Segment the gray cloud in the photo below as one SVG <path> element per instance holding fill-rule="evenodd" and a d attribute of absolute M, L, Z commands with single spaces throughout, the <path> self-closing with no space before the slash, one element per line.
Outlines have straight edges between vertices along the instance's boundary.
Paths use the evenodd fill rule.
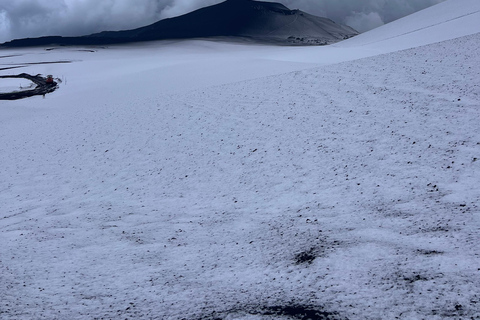
<path fill-rule="evenodd" d="M 35 37 L 49 35 L 61 35 L 68 36 L 83 35 L 106 30 L 116 30 L 129 29 L 150 24 L 161 19 L 180 15 L 202 7 L 222 2 L 221 0 L 75 0 L 0 0 L 0 43 L 16 38 Z M 292 9 L 299 9 L 315 15 L 327 17 L 339 23 L 345 23 L 363 32 L 445 0 L 297 0 L 277 0 Z"/>
<path fill-rule="evenodd" d="M 364 32 L 379 26 L 441 2 L 446 0 L 322 0 L 281 0 L 281 2 L 291 8 L 298 8 L 312 14 L 329 18 L 336 22 L 346 24 L 356 29 L 361 32 Z"/>

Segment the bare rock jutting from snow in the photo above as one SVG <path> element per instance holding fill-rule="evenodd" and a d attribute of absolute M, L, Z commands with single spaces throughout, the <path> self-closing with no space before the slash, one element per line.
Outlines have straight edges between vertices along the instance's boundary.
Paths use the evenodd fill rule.
<path fill-rule="evenodd" d="M 350 27 L 336 23 L 329 19 L 315 16 L 299 10 L 291 10 L 280 3 L 245 0 L 228 0 L 219 4 L 203 8 L 178 17 L 165 19 L 151 25 L 131 30 L 119 31 L 106 31 L 82 37 L 64 37 L 56 36 L 13 40 L 2 45 L 6 47 L 34 46 L 49 45 L 98 45 L 172 39 L 225 37 L 257 42 L 290 45 L 326 45 L 350 38 L 359 33 Z"/>
<path fill-rule="evenodd" d="M 41 95 L 45 96 L 45 94 L 53 92 L 57 89 L 57 82 L 54 81 L 49 83 L 47 82 L 45 77 L 38 75 L 33 76 L 25 73 L 23 73 L 16 75 L 0 75 L 0 81 L 3 79 L 27 79 L 31 81 L 37 85 L 33 88 L 18 90 L 14 90 L 10 92 L 0 92 L 0 100 L 16 100 L 34 96 L 37 95 Z"/>

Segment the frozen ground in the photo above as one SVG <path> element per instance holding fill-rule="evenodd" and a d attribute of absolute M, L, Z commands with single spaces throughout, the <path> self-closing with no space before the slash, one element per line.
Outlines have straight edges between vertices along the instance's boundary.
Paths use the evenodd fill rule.
<path fill-rule="evenodd" d="M 303 319 L 285 315 L 294 306 L 335 319 L 480 319 L 480 208 L 480 131 L 480 53 L 480 25 L 458 38 L 444 34 L 443 42 L 417 47 L 406 40 L 420 41 L 410 32 L 399 47 L 411 49 L 379 55 L 385 47 L 346 43 L 327 48 L 289 48 L 237 45 L 202 41 L 157 43 L 133 47 L 96 48 L 93 52 L 64 49 L 45 51 L 34 49 L 11 52 L 21 55 L 2 59 L 7 63 L 73 61 L 67 64 L 44 64 L 18 69 L 22 72 L 53 74 L 64 79 L 60 89 L 50 96 L 0 103 L 0 319 Z M 387 31 L 376 39 L 393 37 Z M 443 25 L 434 23 L 437 33 Z"/>

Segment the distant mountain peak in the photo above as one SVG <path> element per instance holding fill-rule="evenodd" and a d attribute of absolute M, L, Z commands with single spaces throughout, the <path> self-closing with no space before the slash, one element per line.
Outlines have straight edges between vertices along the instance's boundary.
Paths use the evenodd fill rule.
<path fill-rule="evenodd" d="M 282 4 L 274 2 L 264 2 L 249 0 L 227 0 L 221 3 L 199 9 L 181 16 L 162 20 L 150 25 L 132 30 L 116 31 L 106 31 L 82 37 L 48 37 L 14 40 L 2 46 L 32 46 L 57 44 L 62 45 L 100 45 L 171 39 L 179 39 L 225 37 L 232 39 L 245 39 L 251 41 L 291 45 L 324 45 L 340 41 L 358 35 L 357 31 L 345 25 L 337 24 L 329 19 L 311 15 L 299 10 L 291 10 Z"/>

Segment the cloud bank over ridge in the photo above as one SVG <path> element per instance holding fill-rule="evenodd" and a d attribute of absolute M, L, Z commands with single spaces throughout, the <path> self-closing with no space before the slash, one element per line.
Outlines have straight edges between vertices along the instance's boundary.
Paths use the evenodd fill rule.
<path fill-rule="evenodd" d="M 115 30 L 130 29 L 150 24 L 162 19 L 184 14 L 202 7 L 222 2 L 223 0 L 76 0 L 57 0 L 53 1 L 37 0 L 0 0 L 0 43 L 17 38 L 36 37 L 50 35 L 77 36 L 108 30 Z M 347 24 L 361 32 L 366 31 L 430 6 L 439 3 L 445 0 L 286 0 L 271 0 L 280 2 L 292 9 L 300 9 L 312 14 L 329 18 L 339 23 Z"/>

